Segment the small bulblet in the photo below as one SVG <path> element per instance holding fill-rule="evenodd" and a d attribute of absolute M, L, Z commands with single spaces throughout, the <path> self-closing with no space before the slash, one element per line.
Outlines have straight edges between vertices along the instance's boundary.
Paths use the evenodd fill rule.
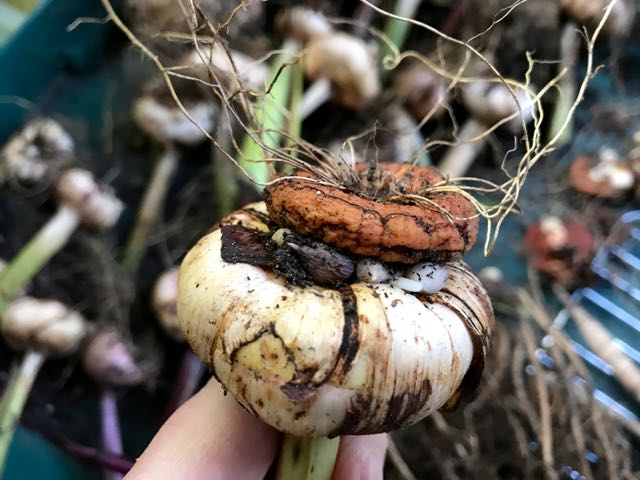
<path fill-rule="evenodd" d="M 99 383 L 113 387 L 133 386 L 141 383 L 145 378 L 145 373 L 138 363 L 131 345 L 127 343 L 116 330 L 107 329 L 95 333 L 88 342 L 82 353 L 82 364 L 86 372 Z"/>
<path fill-rule="evenodd" d="M 355 261 L 350 257 L 324 245 L 319 242 L 310 242 L 307 244 L 298 244 L 291 242 L 287 242 L 286 245 L 293 250 L 303 268 L 317 284 L 330 286 L 338 284 L 348 279 L 354 273 L 355 267 Z"/>
<path fill-rule="evenodd" d="M 217 229 L 207 235 L 189 252 L 181 266 L 178 297 L 178 314 L 185 336 L 195 352 L 212 370 L 225 387 L 247 409 L 278 430 L 298 436 L 328 436 L 384 432 L 413 424 L 446 404 L 455 403 L 461 392 L 475 388 L 482 368 L 493 323 L 493 313 L 485 290 L 463 262 L 449 262 L 445 287 L 435 294 L 411 293 L 387 284 L 364 283 L 358 280 L 331 288 L 315 284 L 295 285 L 278 276 L 268 267 L 224 260 L 221 255 L 222 233 Z M 222 223 L 254 228 L 260 236 L 266 231 L 264 204 L 255 204 L 226 218 Z M 371 269 L 364 263 L 359 274 L 364 276 Z"/>
<path fill-rule="evenodd" d="M 79 313 L 54 300 L 43 300 L 30 297 L 22 297 L 10 303 L 2 315 L 1 320 L 2 333 L 8 343 L 14 348 L 20 350 L 35 350 L 49 355 L 60 356 L 71 354 L 76 350 L 84 337 L 87 329 L 85 320 Z"/>
<path fill-rule="evenodd" d="M 346 107 L 352 109 L 361 109 L 378 96 L 381 89 L 378 77 L 377 66 L 372 54 L 364 41 L 357 37 L 343 33 L 335 33 L 314 38 L 309 43 L 305 59 L 305 70 L 307 75 L 314 80 L 325 78 L 330 80 L 336 91 L 336 100 Z"/>
<path fill-rule="evenodd" d="M 206 132 L 213 130 L 218 109 L 214 103 L 204 99 L 187 101 L 185 107 L 191 118 L 187 117 L 180 108 L 173 104 L 164 102 L 151 95 L 146 95 L 136 100 L 133 110 L 133 116 L 140 128 L 153 138 L 162 143 L 175 143 L 187 145 L 196 145 L 206 140 Z"/>
<path fill-rule="evenodd" d="M 111 228 L 116 222 L 124 208 L 123 203 L 109 191 L 97 183 L 92 173 L 86 170 L 75 168 L 71 168 L 62 173 L 55 184 L 55 194 L 58 201 L 62 204 L 67 205 L 77 212 L 82 222 L 87 226 L 99 229 Z"/>
<path fill-rule="evenodd" d="M 326 17 L 321 13 L 312 9 L 302 6 L 294 6 L 283 10 L 276 16 L 276 25 L 278 29 L 285 37 L 289 37 L 298 41 L 304 45 L 311 39 L 318 38 L 329 34 L 333 31 L 333 27 Z"/>
<path fill-rule="evenodd" d="M 151 306 L 163 330 L 173 339 L 181 342 L 185 340 L 178 322 L 176 307 L 177 291 L 178 267 L 167 270 L 157 280 L 152 291 L 151 302 Z"/>
<path fill-rule="evenodd" d="M 7 179 L 30 185 L 55 178 L 61 169 L 71 162 L 75 153 L 75 146 L 73 140 L 57 121 L 47 118 L 38 118 L 28 123 L 22 130 L 18 131 L 0 151 L 0 179 Z"/>

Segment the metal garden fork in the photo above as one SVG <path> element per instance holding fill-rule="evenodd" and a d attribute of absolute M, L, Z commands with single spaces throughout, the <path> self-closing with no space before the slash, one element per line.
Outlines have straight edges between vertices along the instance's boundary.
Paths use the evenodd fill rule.
<path fill-rule="evenodd" d="M 573 303 L 582 307 L 602 323 L 614 338 L 615 345 L 640 369 L 640 211 L 631 211 L 622 216 L 612 231 L 611 240 L 599 249 L 592 262 L 591 267 L 597 278 L 594 286 L 578 289 L 572 296 Z M 554 319 L 554 326 L 567 334 L 576 353 L 592 367 L 595 386 L 594 397 L 628 423 L 637 425 L 640 420 L 640 404 L 613 378 L 613 368 L 591 350 L 572 319 L 569 310 L 563 308 Z"/>

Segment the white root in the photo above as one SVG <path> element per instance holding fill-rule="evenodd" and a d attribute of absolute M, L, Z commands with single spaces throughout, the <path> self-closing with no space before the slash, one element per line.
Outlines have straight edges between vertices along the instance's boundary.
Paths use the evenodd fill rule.
<path fill-rule="evenodd" d="M 395 276 L 390 279 L 389 284 L 394 287 L 408 292 L 417 293 L 422 291 L 422 285 L 420 281 L 410 279 L 405 277 L 399 276 Z"/>
<path fill-rule="evenodd" d="M 490 303 L 479 282 L 462 262 L 448 263 L 449 273 L 446 288 L 422 301 L 413 295 L 387 284 L 354 283 L 339 290 L 315 286 L 301 287 L 288 285 L 269 270 L 242 263 L 228 263 L 221 259 L 221 231 L 217 230 L 202 238 L 186 257 L 181 267 L 178 300 L 178 315 L 187 339 L 198 356 L 214 370 L 216 376 L 241 404 L 278 430 L 298 436 L 317 436 L 382 432 L 413 424 L 441 407 L 459 392 L 463 378 L 473 364 L 484 356 L 493 321 Z M 257 215 L 251 219 L 246 209 L 238 216 L 231 215 L 223 224 L 238 224 L 261 230 L 266 226 Z M 255 204 L 251 208 L 265 212 L 264 204 Z"/>

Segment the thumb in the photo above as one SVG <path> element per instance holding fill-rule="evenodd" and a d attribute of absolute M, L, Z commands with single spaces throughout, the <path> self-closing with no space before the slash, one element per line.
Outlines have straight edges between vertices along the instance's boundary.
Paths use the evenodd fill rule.
<path fill-rule="evenodd" d="M 161 428 L 127 476 L 125 480 L 143 480 L 164 478 L 193 480 L 217 478 L 232 479 L 262 479 L 271 465 L 280 444 L 280 434 L 243 409 L 231 396 L 226 395 L 217 381 L 211 379 L 205 387 L 175 412 Z"/>

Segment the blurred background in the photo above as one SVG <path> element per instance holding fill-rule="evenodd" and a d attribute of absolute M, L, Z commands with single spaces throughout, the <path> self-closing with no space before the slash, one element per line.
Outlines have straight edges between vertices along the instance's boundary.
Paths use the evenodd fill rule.
<path fill-rule="evenodd" d="M 392 20 L 359 1 L 295 3 L 326 15 L 333 30 L 347 32 L 365 42 L 378 84 L 376 93 L 349 104 L 331 75 L 330 99 L 315 106 L 305 94 L 318 82 L 300 60 L 286 66 L 270 94 L 220 99 L 257 76 L 259 87 L 270 83 L 286 58 L 287 38 L 305 42 L 282 27 L 284 13 L 292 1 L 247 2 L 236 16 L 237 1 L 200 2 L 195 14 L 189 2 L 143 0 L 111 3 L 125 26 L 172 72 L 178 96 L 211 136 L 259 180 L 275 172 L 243 162 L 257 152 L 247 145 L 246 128 L 272 127 L 285 133 L 275 140 L 262 132 L 263 147 L 290 148 L 289 136 L 300 138 L 339 157 L 348 155 L 352 144 L 359 161 L 417 162 L 439 166 L 452 178 L 477 178 L 505 187 L 488 192 L 467 190 L 480 197 L 494 221 L 483 224 L 477 247 L 465 257 L 484 282 L 494 301 L 498 327 L 480 388 L 455 411 L 439 413 L 406 430 L 394 433 L 386 469 L 387 478 L 517 479 L 522 478 L 637 478 L 640 386 L 640 101 L 640 35 L 633 2 L 618 0 L 590 53 L 587 40 L 597 27 L 609 2 L 465 0 L 371 1 L 384 10 L 415 19 L 474 46 L 504 75 L 541 92 L 551 84 L 534 108 L 526 95 L 521 104 L 522 122 L 492 126 L 517 110 L 495 81 L 454 82 L 456 71 L 477 79 L 494 75 L 464 48 L 419 26 Z M 9 263 L 58 210 L 53 184 L 69 165 L 86 169 L 121 200 L 124 208 L 111 229 L 78 228 L 48 262 L 44 260 L 25 290 L 33 297 L 55 299 L 82 313 L 89 326 L 76 354 L 48 359 L 40 369 L 10 445 L 3 479 L 88 479 L 121 476 L 142 451 L 169 413 L 206 379 L 205 369 L 187 350 L 184 341 L 156 320 L 172 309 L 170 300 L 154 300 L 154 287 L 163 273 L 178 265 L 187 250 L 226 213 L 260 197 L 260 191 L 229 161 L 177 111 L 154 62 L 112 21 L 99 0 L 4 0 L 0 2 L 0 142 L 3 146 L 0 197 L 0 256 Z M 44 157 L 55 167 L 34 180 L 8 170 L 17 150 L 25 157 Z M 11 341 L 0 346 L 0 382 L 6 393 L 22 356 Z M 24 129 L 42 117 L 53 119 L 72 140 L 73 148 L 62 147 L 41 128 L 29 138 Z M 235 55 L 236 71 L 212 54 L 187 62 L 195 45 L 213 46 L 217 40 Z M 519 193 L 489 255 L 482 251 L 485 238 L 491 239 L 511 187 Z M 154 178 L 161 185 L 150 223 L 139 228 L 140 207 Z M 428 61 L 405 60 L 389 71 L 382 59 L 391 52 L 384 39 Z M 469 123 L 481 124 L 482 139 L 463 152 Z M 121 448 L 108 442 L 109 418 L 120 426 Z M 571 110 L 586 75 L 592 74 L 581 103 Z M 611 357 L 597 349 L 606 340 L 618 352 Z M 143 232 L 141 244 L 132 247 L 132 231 Z M 524 186 L 514 181 L 523 167 L 527 171 Z M 146 109 L 139 105 L 143 97 L 157 102 Z M 530 153 L 526 138 L 541 142 Z M 552 459 L 543 450 L 551 441 Z M 563 134 L 557 133 L 570 112 Z"/>

